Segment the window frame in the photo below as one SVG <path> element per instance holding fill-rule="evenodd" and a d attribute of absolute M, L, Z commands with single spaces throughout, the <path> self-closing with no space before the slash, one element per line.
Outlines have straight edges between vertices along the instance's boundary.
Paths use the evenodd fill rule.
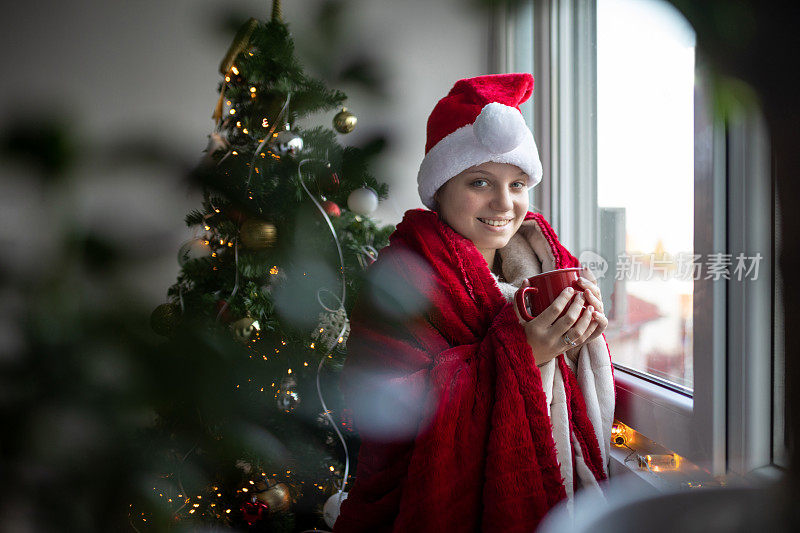
<path fill-rule="evenodd" d="M 763 253 L 758 281 L 747 284 L 733 280 L 695 280 L 693 304 L 694 391 L 691 395 L 634 370 L 615 365 L 618 419 L 648 437 L 687 458 L 713 475 L 775 474 L 774 464 L 785 454 L 781 430 L 772 423 L 783 398 L 778 398 L 782 361 L 779 301 L 780 282 L 775 279 L 775 209 L 759 210 L 759 206 L 774 205 L 774 179 L 767 130 L 757 108 L 733 104 L 725 116 L 719 114 L 719 78 L 712 74 L 698 49 L 696 57 L 695 108 L 695 165 L 694 252 L 704 258 L 711 253 Z M 544 170 L 543 182 L 532 192 L 532 205 L 550 220 L 565 245 L 573 251 L 598 250 L 596 91 L 579 90 L 596 86 L 596 36 L 597 0 L 530 0 L 513 9 L 506 7 L 492 15 L 490 66 L 493 72 L 532 72 L 536 81 L 533 102 L 522 111 L 534 131 Z"/>

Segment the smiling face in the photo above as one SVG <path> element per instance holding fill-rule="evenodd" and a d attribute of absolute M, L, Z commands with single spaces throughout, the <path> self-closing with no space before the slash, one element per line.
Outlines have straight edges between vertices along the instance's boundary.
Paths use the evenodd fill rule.
<path fill-rule="evenodd" d="M 528 189 L 528 176 L 516 166 L 503 163 L 487 162 L 469 168 L 449 180 L 434 195 L 440 217 L 457 232 L 472 241 L 485 258 L 490 269 L 493 263 L 496 250 L 505 246 L 521 225 L 529 206 Z"/>

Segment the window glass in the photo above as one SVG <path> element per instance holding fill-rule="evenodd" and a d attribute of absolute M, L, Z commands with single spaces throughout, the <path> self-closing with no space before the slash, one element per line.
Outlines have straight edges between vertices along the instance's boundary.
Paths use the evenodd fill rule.
<path fill-rule="evenodd" d="M 692 290 L 695 277 L 713 275 L 725 266 L 716 264 L 725 258 L 699 258 L 693 253 L 694 187 L 694 90 L 695 32 L 679 12 L 667 2 L 652 0 L 597 0 L 597 138 L 598 198 L 600 230 L 599 253 L 609 264 L 601 285 L 610 322 L 606 335 L 612 347 L 614 362 L 668 381 L 689 390 L 693 388 L 692 343 Z"/>

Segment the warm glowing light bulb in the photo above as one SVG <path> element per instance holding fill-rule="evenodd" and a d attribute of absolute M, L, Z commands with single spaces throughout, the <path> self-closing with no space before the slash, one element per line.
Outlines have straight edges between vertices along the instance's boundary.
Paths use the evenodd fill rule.
<path fill-rule="evenodd" d="M 228 82 L 230 82 L 230 78 L 231 80 L 230 76 L 225 75 L 227 76 L 225 76 L 225 81 Z"/>
<path fill-rule="evenodd" d="M 247 128 L 243 128 L 243 132 L 244 134 L 248 134 L 249 132 Z"/>
<path fill-rule="evenodd" d="M 334 470 L 334 468 L 335 467 L 331 466 L 329 468 L 332 473 Z"/>
<path fill-rule="evenodd" d="M 250 92 L 255 93 L 256 91 L 256 87 L 252 86 L 250 88 Z"/>
<path fill-rule="evenodd" d="M 236 110 L 234 109 L 230 109 L 229 113 L 232 115 L 234 115 L 236 112 Z"/>
<path fill-rule="evenodd" d="M 289 374 L 293 373 L 292 372 L 291 368 L 289 368 L 287 373 Z"/>
<path fill-rule="evenodd" d="M 236 66 L 232 66 L 231 69 L 232 72 L 236 75 L 240 74 L 239 73 L 239 71 Z"/>

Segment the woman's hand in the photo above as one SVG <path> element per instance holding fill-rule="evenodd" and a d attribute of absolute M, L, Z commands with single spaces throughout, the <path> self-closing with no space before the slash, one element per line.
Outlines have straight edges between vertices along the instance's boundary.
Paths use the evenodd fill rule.
<path fill-rule="evenodd" d="M 585 292 L 577 292 L 570 287 L 565 289 L 558 295 L 551 305 L 530 321 L 524 321 L 514 305 L 518 318 L 524 328 L 528 342 L 532 349 L 536 364 L 541 365 L 551 360 L 571 347 L 564 339 L 565 334 L 579 346 L 581 342 L 588 340 L 595 330 L 597 326 L 588 331 L 593 323 L 594 307 L 590 305 L 584 309 Z M 561 318 L 557 318 L 566 307 L 566 313 Z M 521 287 L 525 287 L 530 284 L 525 280 Z M 573 302 L 569 303 L 574 296 Z"/>
<path fill-rule="evenodd" d="M 584 295 L 588 303 L 592 305 L 595 309 L 593 320 L 596 324 L 592 331 L 583 343 L 590 341 L 598 337 L 604 332 L 608 325 L 608 320 L 605 316 L 602 298 L 596 279 L 589 268 L 583 267 L 582 275 L 579 279 L 579 283 L 584 290 Z"/>

